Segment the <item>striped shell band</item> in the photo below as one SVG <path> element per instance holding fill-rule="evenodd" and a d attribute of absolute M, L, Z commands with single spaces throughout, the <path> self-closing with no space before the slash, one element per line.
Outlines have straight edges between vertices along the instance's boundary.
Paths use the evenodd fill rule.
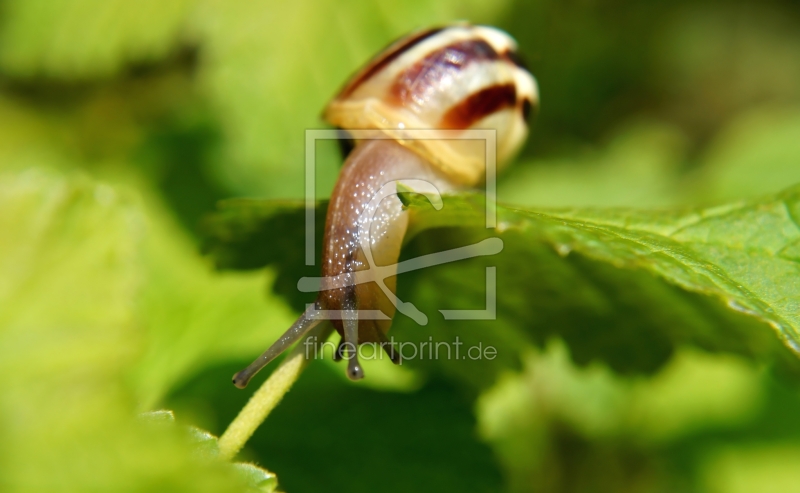
<path fill-rule="evenodd" d="M 527 118 L 532 109 L 538 107 L 538 92 L 535 80 L 518 58 L 515 41 L 503 31 L 485 26 L 458 25 L 414 33 L 393 43 L 354 75 L 326 108 L 324 116 L 330 123 L 344 129 L 378 129 L 401 141 L 443 169 L 457 181 L 470 185 L 479 183 L 485 171 L 484 147 L 469 141 L 417 141 L 403 136 L 406 129 L 495 129 L 497 133 L 497 162 L 500 167 L 515 154 L 527 136 Z"/>

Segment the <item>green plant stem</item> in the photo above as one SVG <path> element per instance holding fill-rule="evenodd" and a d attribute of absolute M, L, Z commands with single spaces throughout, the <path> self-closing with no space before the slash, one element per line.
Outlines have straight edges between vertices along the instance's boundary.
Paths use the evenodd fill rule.
<path fill-rule="evenodd" d="M 310 331 L 284 359 L 280 365 L 253 395 L 219 439 L 218 443 L 220 456 L 226 460 L 232 459 L 241 449 L 268 415 L 278 404 L 292 386 L 308 363 L 305 353 L 306 349 L 304 342 L 310 338 L 316 337 L 318 341 L 325 341 L 332 331 L 330 324 L 323 323 Z"/>

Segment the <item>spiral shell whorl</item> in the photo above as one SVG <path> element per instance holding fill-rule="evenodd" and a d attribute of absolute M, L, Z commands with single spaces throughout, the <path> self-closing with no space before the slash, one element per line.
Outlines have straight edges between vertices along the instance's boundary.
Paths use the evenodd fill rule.
<path fill-rule="evenodd" d="M 484 143 L 464 140 L 415 140 L 403 132 L 407 129 L 443 129 L 447 130 L 492 129 L 497 130 L 497 165 L 502 166 L 514 155 L 527 137 L 527 114 L 538 105 L 538 93 L 534 78 L 518 61 L 515 41 L 504 32 L 491 27 L 459 25 L 414 33 L 395 42 L 355 74 L 327 107 L 324 114 L 326 120 L 342 129 L 378 129 L 418 152 L 458 182 L 471 186 L 481 181 L 485 173 Z"/>

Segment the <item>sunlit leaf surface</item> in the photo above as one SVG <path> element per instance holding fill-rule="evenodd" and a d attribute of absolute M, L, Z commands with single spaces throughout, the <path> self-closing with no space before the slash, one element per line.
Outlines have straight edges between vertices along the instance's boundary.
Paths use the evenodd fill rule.
<path fill-rule="evenodd" d="M 726 350 L 761 358 L 778 355 L 792 362 L 789 351 L 774 342 L 779 340 L 795 352 L 800 344 L 798 311 L 800 267 L 795 251 L 800 243 L 800 192 L 795 189 L 761 200 L 673 212 L 583 209 L 538 211 L 498 206 L 496 229 L 485 230 L 485 200 L 479 193 L 445 197 L 444 209 L 435 212 L 420 195 L 410 201 L 412 235 L 432 227 L 447 228 L 447 236 L 440 232 L 422 233 L 412 244 L 411 253 L 429 253 L 468 244 L 493 235 L 503 240 L 503 253 L 466 262 L 445 264 L 400 277 L 401 299 L 424 305 L 434 332 L 498 341 L 511 352 L 515 336 L 542 341 L 555 334 L 568 341 L 573 357 L 583 364 L 600 357 L 618 371 L 651 371 L 662 365 L 677 344 L 692 343 L 709 350 Z M 221 267 L 253 267 L 268 263 L 280 266 L 285 282 L 276 284 L 276 289 L 297 299 L 296 287 L 290 284 L 312 269 L 302 265 L 304 209 L 286 204 L 252 201 L 230 201 L 209 226 L 214 236 L 210 248 Z M 497 266 L 497 322 L 443 322 L 436 310 L 485 306 L 485 267 Z M 295 237 L 286 247 L 270 248 L 267 238 L 275 228 Z M 421 338 L 427 328 L 414 328 L 412 322 L 399 314 L 397 336 L 407 327 Z"/>

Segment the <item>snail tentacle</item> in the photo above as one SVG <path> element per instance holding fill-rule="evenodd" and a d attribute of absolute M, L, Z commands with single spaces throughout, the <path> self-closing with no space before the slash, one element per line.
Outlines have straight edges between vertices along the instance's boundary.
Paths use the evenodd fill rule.
<path fill-rule="evenodd" d="M 300 339 L 323 320 L 316 313 L 319 309 L 319 304 L 313 303 L 307 309 L 283 335 L 274 343 L 260 356 L 244 369 L 240 371 L 233 376 L 233 384 L 238 388 L 243 389 L 256 374 L 292 345 Z"/>

